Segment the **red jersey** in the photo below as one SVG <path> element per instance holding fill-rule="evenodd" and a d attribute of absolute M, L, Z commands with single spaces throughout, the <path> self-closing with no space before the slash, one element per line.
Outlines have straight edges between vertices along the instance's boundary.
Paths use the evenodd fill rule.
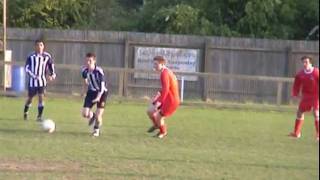
<path fill-rule="evenodd" d="M 295 77 L 294 83 L 292 91 L 292 95 L 294 96 L 298 96 L 300 91 L 301 91 L 302 95 L 302 99 L 307 99 L 314 98 L 318 99 L 319 97 L 319 70 L 318 68 L 314 68 L 311 72 L 306 72 L 305 70 L 301 70 Z"/>
<path fill-rule="evenodd" d="M 160 94 L 161 93 L 160 97 L 157 99 L 162 105 L 161 109 L 163 114 L 166 116 L 171 115 L 176 109 L 180 103 L 179 93 L 178 82 L 176 77 L 172 71 L 166 68 L 162 70 L 160 78 L 162 87 Z"/>

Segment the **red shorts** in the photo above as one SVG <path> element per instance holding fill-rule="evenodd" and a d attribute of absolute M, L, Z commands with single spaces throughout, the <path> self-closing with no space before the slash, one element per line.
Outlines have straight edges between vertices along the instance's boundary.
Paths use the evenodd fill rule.
<path fill-rule="evenodd" d="M 162 116 L 167 117 L 171 115 L 175 112 L 179 105 L 179 103 L 171 103 L 169 104 L 164 104 L 161 106 L 161 110 L 160 112 Z"/>
<path fill-rule="evenodd" d="M 307 112 L 313 110 L 311 109 L 315 110 L 319 110 L 319 99 L 302 99 L 299 105 L 299 110 L 302 112 Z"/>

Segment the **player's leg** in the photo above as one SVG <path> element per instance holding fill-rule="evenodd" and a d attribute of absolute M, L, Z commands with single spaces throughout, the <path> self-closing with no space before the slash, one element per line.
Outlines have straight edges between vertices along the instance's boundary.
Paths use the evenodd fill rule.
<path fill-rule="evenodd" d="M 24 116 L 23 114 L 24 120 L 27 120 L 28 119 L 28 115 L 29 109 L 31 106 L 33 97 L 36 95 L 35 89 L 34 88 L 30 88 L 29 86 L 28 91 L 28 95 L 27 99 L 25 103 L 24 110 Z"/>
<path fill-rule="evenodd" d="M 96 116 L 96 120 L 93 128 L 93 133 L 92 135 L 96 137 L 98 137 L 100 134 L 100 128 L 102 125 L 102 119 L 104 118 L 102 118 L 104 111 L 106 101 L 107 97 L 107 92 L 105 92 L 101 97 L 99 102 L 97 104 Z"/>
<path fill-rule="evenodd" d="M 94 122 L 96 118 L 96 117 L 95 113 L 91 111 L 91 107 L 83 107 L 82 112 L 82 116 L 87 119 L 88 119 L 88 125 L 91 126 Z"/>
<path fill-rule="evenodd" d="M 155 131 L 155 130 L 159 128 L 159 127 L 156 122 L 156 112 L 158 111 L 156 107 L 152 104 L 150 104 L 147 111 L 147 114 L 152 123 L 152 125 L 148 130 L 147 132 L 151 133 Z"/>
<path fill-rule="evenodd" d="M 300 103 L 298 108 L 295 122 L 294 131 L 291 133 L 289 135 L 296 138 L 300 138 L 301 136 L 301 130 L 303 125 L 304 119 L 304 112 L 307 112 L 311 110 L 313 106 L 313 101 L 307 100 L 302 99 Z"/>
<path fill-rule="evenodd" d="M 82 116 L 87 119 L 88 119 L 88 125 L 90 126 L 94 123 L 96 119 L 96 115 L 95 114 L 91 109 L 93 107 L 94 103 L 92 103 L 92 101 L 95 97 L 95 94 L 92 92 L 87 92 L 84 102 L 83 108 L 82 111 Z"/>
<path fill-rule="evenodd" d="M 157 137 L 161 139 L 165 137 L 167 134 L 167 127 L 165 123 L 165 116 L 160 112 L 162 111 L 158 111 L 155 116 L 156 121 L 160 131 L 159 132 L 157 135 Z"/>
<path fill-rule="evenodd" d="M 28 120 L 28 116 L 29 108 L 30 108 L 32 103 L 32 98 L 34 97 L 29 97 L 29 95 L 25 103 L 24 110 L 24 117 L 23 115 L 24 119 L 24 120 Z"/>
<path fill-rule="evenodd" d="M 319 141 L 319 108 L 315 109 L 314 110 L 314 116 L 315 124 L 314 122 L 316 133 L 316 140 Z"/>
<path fill-rule="evenodd" d="M 38 89 L 37 87 L 38 99 L 38 110 L 37 121 L 41 122 L 42 121 L 42 117 L 44 109 L 44 87 L 39 87 Z"/>
<path fill-rule="evenodd" d="M 298 108 L 295 122 L 294 131 L 290 133 L 290 136 L 297 138 L 300 138 L 301 136 L 301 131 L 304 120 L 304 113 L 299 109 Z"/>
<path fill-rule="evenodd" d="M 167 129 L 167 125 L 165 123 L 165 116 L 162 116 L 164 115 L 160 112 L 162 111 L 158 111 L 155 113 L 155 117 L 156 123 L 159 128 L 159 133 L 155 136 L 161 139 L 163 138 L 168 134 Z"/>
<path fill-rule="evenodd" d="M 93 133 L 92 135 L 96 137 L 98 137 L 100 134 L 100 129 L 102 125 L 103 120 L 102 120 L 103 118 L 102 117 L 104 112 L 104 108 L 97 108 L 96 113 L 96 119 L 93 129 Z"/>
<path fill-rule="evenodd" d="M 167 103 L 162 105 L 160 110 L 156 113 L 156 121 L 158 126 L 160 130 L 159 134 L 158 135 L 157 134 L 158 138 L 162 138 L 166 136 L 168 132 L 167 131 L 167 125 L 165 123 L 165 118 L 171 116 L 177 109 L 179 105 L 179 103 L 177 102 L 172 103 L 171 101 L 171 103 Z"/>

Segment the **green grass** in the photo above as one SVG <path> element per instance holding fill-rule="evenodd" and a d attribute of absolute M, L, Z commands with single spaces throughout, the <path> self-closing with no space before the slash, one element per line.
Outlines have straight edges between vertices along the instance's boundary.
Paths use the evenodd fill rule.
<path fill-rule="evenodd" d="M 93 138 L 89 136 L 89 128 L 86 121 L 80 115 L 83 100 L 77 99 L 50 99 L 46 100 L 45 116 L 54 120 L 57 125 L 57 131 L 53 134 L 48 134 L 41 131 L 38 124 L 34 121 L 36 114 L 36 102 L 31 109 L 31 120 L 24 122 L 21 117 L 24 99 L 20 98 L 6 98 L 0 97 L 0 179 L 182 179 L 245 180 L 312 180 L 319 179 L 319 143 L 314 140 L 314 133 L 313 118 L 308 114 L 303 129 L 303 137 L 297 141 L 286 136 L 293 129 L 294 112 L 260 112 L 198 107 L 181 107 L 176 114 L 167 120 L 169 128 L 169 136 L 162 140 L 157 139 L 146 133 L 150 125 L 145 113 L 146 105 L 139 103 L 127 103 L 109 102 L 106 109 L 101 137 Z"/>

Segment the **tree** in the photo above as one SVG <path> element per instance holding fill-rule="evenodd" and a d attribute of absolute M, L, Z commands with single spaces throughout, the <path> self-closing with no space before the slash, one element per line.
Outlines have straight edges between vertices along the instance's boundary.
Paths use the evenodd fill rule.
<path fill-rule="evenodd" d="M 46 28 L 71 28 L 84 27 L 89 25 L 93 23 L 92 12 L 94 12 L 94 0 L 11 0 L 8 4 L 8 18 L 9 20 L 8 25 L 12 27 L 23 27 Z"/>
<path fill-rule="evenodd" d="M 210 30 L 209 22 L 199 14 L 200 10 L 191 7 L 191 6 L 180 4 L 182 5 L 177 5 L 173 7 L 159 9 L 151 18 L 154 20 L 152 25 L 151 26 L 158 32 L 166 33 L 187 34 L 209 34 L 211 29 Z"/>
<path fill-rule="evenodd" d="M 10 0 L 8 3 L 8 27 L 54 28 L 69 29 L 88 29 L 107 30 L 130 31 L 153 32 L 163 33 L 226 36 L 265 38 L 298 39 L 319 39 L 319 30 L 315 31 L 315 35 L 308 37 L 308 34 L 319 26 L 319 0 L 210 0 L 100 0 Z"/>

